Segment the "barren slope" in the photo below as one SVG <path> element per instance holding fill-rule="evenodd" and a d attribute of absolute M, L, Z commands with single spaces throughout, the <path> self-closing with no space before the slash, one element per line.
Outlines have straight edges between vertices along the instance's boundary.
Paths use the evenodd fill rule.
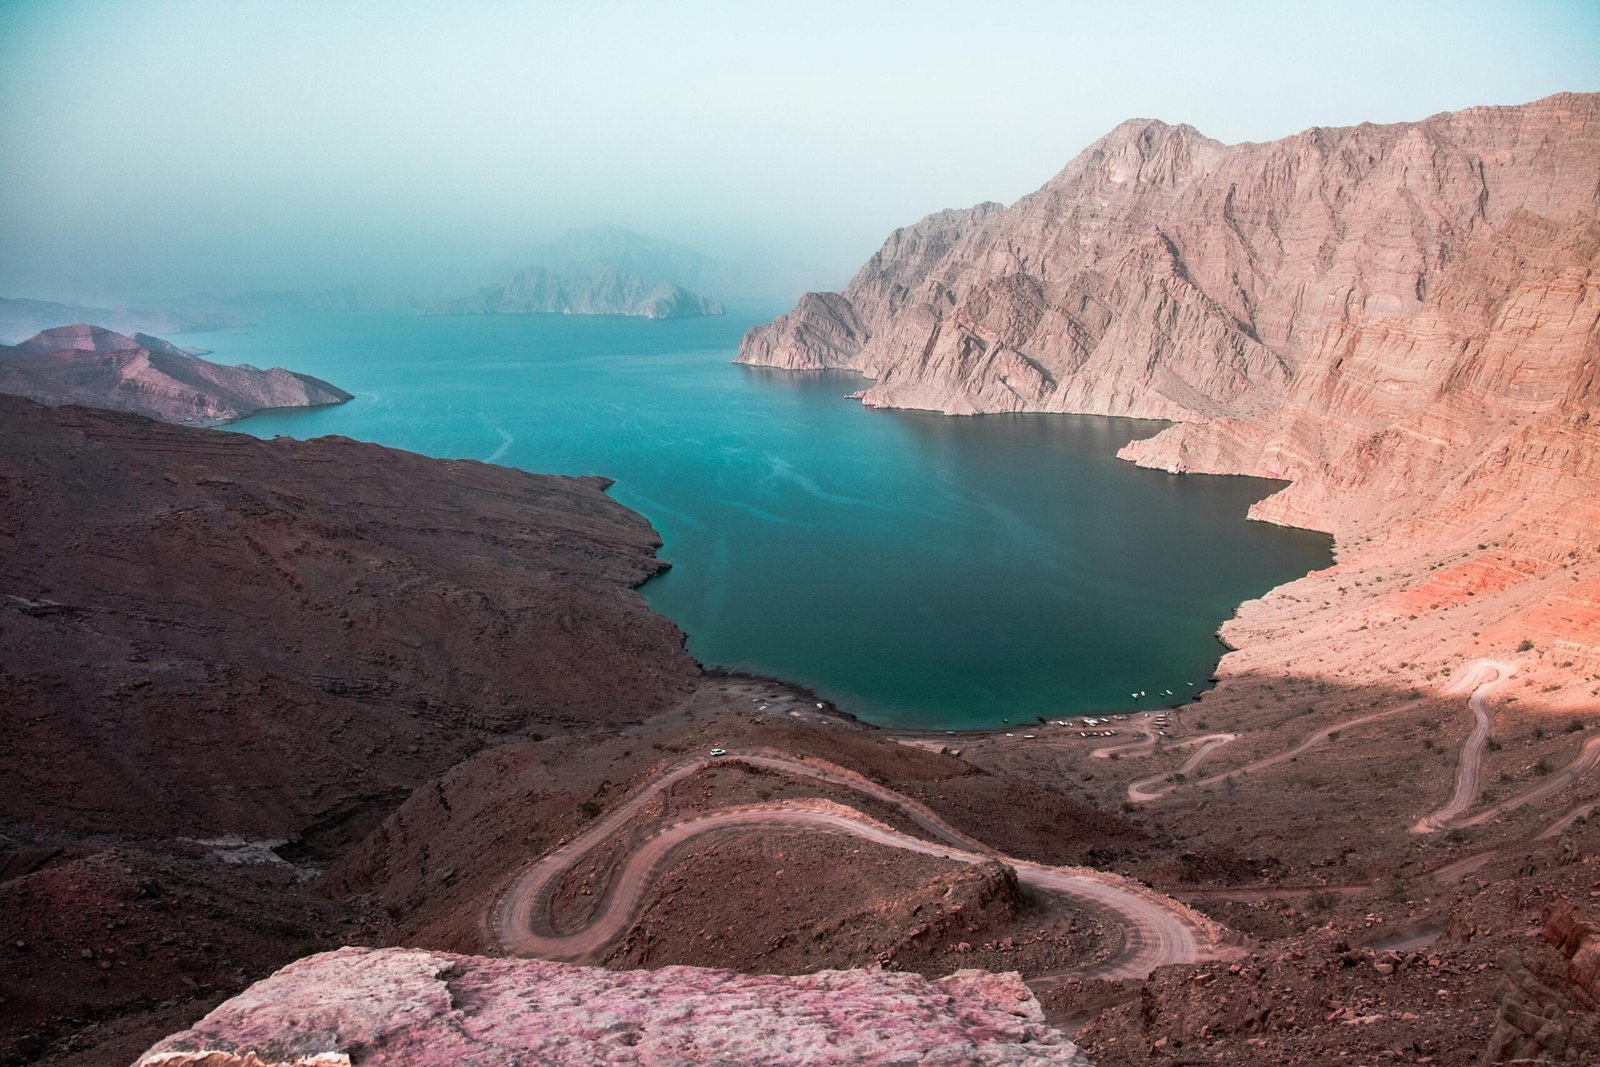
<path fill-rule="evenodd" d="M 650 613 L 632 587 L 657 571 L 656 536 L 644 520 L 606 499 L 600 480 L 541 477 L 472 462 L 443 462 L 342 439 L 272 441 L 0 396 L 0 806 L 10 819 L 65 829 L 154 835 L 238 833 L 271 839 L 327 833 L 376 804 L 382 807 L 491 739 L 641 717 L 676 701 L 698 675 L 675 627 Z"/>

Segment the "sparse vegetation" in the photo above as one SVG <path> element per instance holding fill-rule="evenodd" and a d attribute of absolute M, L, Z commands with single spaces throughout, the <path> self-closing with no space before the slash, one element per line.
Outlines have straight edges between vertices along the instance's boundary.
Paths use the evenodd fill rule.
<path fill-rule="evenodd" d="M 1523 652 L 1527 652 L 1534 649 L 1534 643 L 1528 639 L 1523 639 L 1519 644 L 1516 651 Z"/>

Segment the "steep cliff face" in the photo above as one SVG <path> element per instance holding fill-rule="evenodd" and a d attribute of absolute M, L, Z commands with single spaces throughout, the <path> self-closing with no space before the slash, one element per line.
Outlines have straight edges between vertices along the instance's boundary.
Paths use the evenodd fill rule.
<path fill-rule="evenodd" d="M 1600 566 L 1592 533 L 1600 523 L 1600 95 L 1563 94 L 1518 107 L 1480 107 L 1397 125 L 1315 129 L 1273 143 L 1224 146 L 1187 127 L 1131 120 L 1090 147 L 1040 190 L 1011 206 L 940 213 L 894 235 L 841 294 L 810 294 L 788 315 L 747 335 L 739 360 L 791 368 L 849 367 L 877 380 L 863 393 L 866 404 L 957 412 L 1051 411 L 1161 417 L 1181 424 L 1124 448 L 1122 457 L 1160 469 L 1285 478 L 1293 484 L 1253 508 L 1252 517 L 1337 534 L 1341 564 L 1246 606 L 1224 635 L 1248 652 L 1224 661 L 1223 673 L 1323 664 L 1334 633 L 1352 650 L 1371 644 L 1375 668 L 1545 640 L 1573 671 L 1600 671 Z M 1434 609 L 1459 615 L 1443 644 L 1427 616 Z M 1411 577 L 1448 567 L 1449 579 Z"/>
<path fill-rule="evenodd" d="M 1074 1044 L 1045 1023 L 1041 1009 L 1018 975 L 963 971 L 934 982 L 911 974 L 836 970 L 796 977 L 752 976 L 688 967 L 619 972 L 531 960 L 494 959 L 410 950 L 347 948 L 298 961 L 219 1007 L 191 1029 L 158 1043 L 137 1062 L 148 1067 L 229 1067 L 458 1064 L 463 1063 L 648 1064 L 788 1062 L 818 1064 L 1088 1064 Z"/>
<path fill-rule="evenodd" d="M 1320 349 L 1322 328 L 1416 314 L 1453 259 L 1521 211 L 1564 222 L 1595 211 L 1596 161 L 1600 156 L 1600 105 L 1595 97 L 1566 94 L 1521 107 L 1472 109 L 1406 124 L 1313 130 L 1273 143 L 1224 146 L 1187 127 L 1140 120 L 1126 122 L 1086 150 L 1045 186 L 1007 209 L 989 203 L 964 212 L 942 212 L 894 234 L 837 299 L 814 299 L 747 338 L 739 360 L 783 367 L 842 366 L 878 379 L 864 397 L 868 404 L 952 412 L 1064 411 L 1174 418 L 1259 415 L 1275 409 L 1302 365 Z M 859 322 L 843 344 L 832 323 Z"/>
<path fill-rule="evenodd" d="M 1334 323 L 1317 333 L 1298 376 L 1275 411 L 1257 418 L 1187 422 L 1125 448 L 1124 457 L 1169 470 L 1252 473 L 1295 483 L 1254 508 L 1256 518 L 1347 533 L 1429 516 L 1437 523 L 1451 512 L 1506 519 L 1532 505 L 1545 510 L 1556 500 L 1577 504 L 1600 497 L 1600 426 L 1596 426 L 1600 308 L 1600 225 L 1591 214 L 1558 221 L 1520 210 L 1469 243 L 1442 272 L 1414 314 Z M 1478 491 L 1492 480 L 1493 493 Z"/>
<path fill-rule="evenodd" d="M 131 412 L 175 423 L 207 425 L 231 421 L 264 409 L 319 406 L 347 402 L 353 395 L 317 378 L 277 368 L 262 370 L 247 366 L 226 366 L 200 359 L 171 343 L 141 332 L 131 338 L 97 326 L 79 324 L 45 330 L 12 349 L 0 351 L 0 390 L 54 406 L 72 404 Z"/>

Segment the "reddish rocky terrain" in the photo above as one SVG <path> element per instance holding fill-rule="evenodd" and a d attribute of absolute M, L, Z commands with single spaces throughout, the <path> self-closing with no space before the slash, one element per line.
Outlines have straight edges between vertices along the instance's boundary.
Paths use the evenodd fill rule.
<path fill-rule="evenodd" d="M 704 674 L 629 588 L 656 571 L 654 534 L 590 483 L 438 461 L 336 439 L 265 442 L 0 399 L 0 659 L 4 704 L 0 916 L 17 970 L 0 973 L 11 1061 L 122 1062 L 277 964 L 343 942 L 475 955 L 339 954 L 292 967 L 171 1048 L 290 1039 L 282 1005 L 324 1000 L 366 960 L 420 960 L 423 973 L 379 974 L 397 1004 L 444 1004 L 438 986 L 467 981 L 466 1027 L 531 981 L 673 997 L 708 979 L 670 970 L 618 977 L 475 957 L 532 948 L 612 968 L 690 964 L 761 973 L 873 967 L 935 977 L 969 966 L 1021 973 L 1049 1017 L 1102 1064 L 1594 1062 L 1600 940 L 1600 446 L 1597 419 L 1600 97 L 1565 95 L 1517 108 L 1481 108 L 1393 126 L 1314 131 L 1268 145 L 1221 146 L 1184 127 L 1126 123 L 1019 204 L 942 213 L 895 235 L 843 294 L 817 294 L 747 340 L 741 359 L 797 368 L 848 365 L 876 376 L 866 401 L 959 411 L 1076 410 L 1177 419 L 1125 456 L 1160 468 L 1289 478 L 1253 514 L 1335 533 L 1337 564 L 1244 605 L 1220 634 L 1231 649 L 1202 699 L 1116 718 L 1111 739 L 1048 723 L 1025 735 L 924 736 L 868 730 L 779 682 Z M 360 1033 L 406 1032 L 380 1012 Z"/>
<path fill-rule="evenodd" d="M 644 717 L 677 703 L 699 677 L 675 627 L 650 613 L 632 588 L 659 569 L 656 535 L 642 519 L 608 500 L 599 480 L 541 477 L 472 462 L 448 463 L 346 440 L 272 441 L 0 396 L 0 872 L 6 967 L 0 967 L 0 1060 L 25 1063 L 46 1048 L 64 1055 L 177 996 L 182 1012 L 311 948 L 345 939 L 328 909 L 302 894 L 304 878 L 359 839 L 418 785 L 485 745 Z M 160 977 L 168 952 L 179 952 L 182 974 Z M 147 1029 L 124 1050 L 127 1060 L 159 1034 Z M 139 896 L 142 881 L 188 888 Z"/>
<path fill-rule="evenodd" d="M 967 970 L 933 982 L 916 976 L 830 970 L 801 977 L 749 976 L 692 968 L 613 972 L 534 961 L 494 960 L 409 950 L 347 949 L 299 961 L 219 1008 L 195 1027 L 162 1042 L 138 1061 L 140 1067 L 257 1067 L 267 1064 L 334 1066 L 356 1062 L 380 1067 L 419 1067 L 489 1062 L 583 1065 L 609 1061 L 646 1064 L 803 1062 L 813 1064 L 1084 1065 L 1076 1046 L 1045 1024 L 1037 1004 L 1016 977 Z"/>
<path fill-rule="evenodd" d="M 130 416 L 73 409 L 50 410 L 16 398 L 0 398 L 0 485 L 4 486 L 0 560 L 7 725 L 0 795 L 10 816 L 77 832 L 299 838 L 306 849 L 373 806 L 388 808 L 411 788 L 493 740 L 647 716 L 687 694 L 699 672 L 674 626 L 652 614 L 632 588 L 660 569 L 649 524 L 606 498 L 600 480 L 535 476 L 472 462 L 448 463 L 341 439 L 261 441 L 242 435 L 173 427 Z"/>
<path fill-rule="evenodd" d="M 1161 844 L 1123 819 L 1011 775 L 981 771 L 952 757 L 891 742 L 869 729 L 841 722 L 808 722 L 790 715 L 805 702 L 780 688 L 761 690 L 770 712 L 752 714 L 745 684 L 712 681 L 683 708 L 692 721 L 502 747 L 479 754 L 414 796 L 317 882 L 318 891 L 362 906 L 382 942 L 475 953 L 501 950 L 488 920 L 491 904 L 529 859 L 549 852 L 649 783 L 663 767 L 716 746 L 775 751 L 847 767 L 899 794 L 917 798 L 944 819 L 1026 858 L 1054 864 L 1102 864 L 1116 857 L 1145 855 Z M 693 964 L 794 974 L 829 966 L 894 966 L 936 976 L 967 965 L 1049 972 L 1110 956 L 1117 948 L 1116 918 L 1066 900 L 1020 889 L 1010 868 L 971 866 L 808 831 L 719 832 L 674 855 L 618 938 L 598 950 L 593 959 L 621 965 Z M 564 877 L 552 903 L 554 925 L 568 930 L 588 922 L 621 861 L 666 826 L 739 806 L 827 800 L 912 834 L 926 834 L 901 811 L 845 788 L 732 763 L 696 772 L 659 795 Z M 730 927 L 726 921 L 728 887 L 735 885 L 744 921 Z"/>
<path fill-rule="evenodd" d="M 23 396 L 53 406 L 71 404 L 131 412 L 182 424 L 215 425 L 271 408 L 319 406 L 347 402 L 352 395 L 320 379 L 278 368 L 263 371 L 249 366 L 226 366 L 206 361 L 162 339 L 141 332 L 129 337 L 98 326 L 82 324 L 47 329 L 10 349 L 0 348 L 0 392 Z"/>
<path fill-rule="evenodd" d="M 953 412 L 1060 411 L 1168 418 L 1180 424 L 1123 449 L 1124 458 L 1170 471 L 1260 475 L 1293 483 L 1252 509 L 1252 517 L 1335 533 L 1338 564 L 1244 607 L 1223 638 L 1243 652 L 1224 661 L 1223 673 L 1318 674 L 1353 683 L 1414 678 L 1468 657 L 1503 654 L 1531 642 L 1521 673 L 1582 703 L 1600 694 L 1600 390 L 1600 95 L 1564 94 L 1522 106 L 1473 108 L 1412 123 L 1309 131 L 1277 142 L 1223 146 L 1188 127 L 1130 120 L 1088 148 L 1043 188 L 1015 204 L 939 213 L 895 233 L 841 294 L 810 294 L 788 315 L 746 336 L 739 361 L 790 368 L 848 367 L 873 378 L 865 403 Z"/>

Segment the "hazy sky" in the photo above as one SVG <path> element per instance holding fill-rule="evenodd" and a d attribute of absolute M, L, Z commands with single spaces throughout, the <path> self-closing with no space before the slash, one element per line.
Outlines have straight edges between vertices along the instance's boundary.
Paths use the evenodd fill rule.
<path fill-rule="evenodd" d="M 1116 122 L 1135 115 L 1187 122 L 1224 141 L 1272 139 L 1312 126 L 1409 119 L 1476 103 L 1520 103 L 1560 90 L 1600 90 L 1600 1 L 1581 2 L 1059 3 L 970 0 L 960 3 L 491 2 L 0 1 L 0 295 L 89 300 L 351 281 L 421 285 L 480 270 L 518 247 L 573 225 L 611 221 L 725 256 L 757 250 L 837 268 L 841 281 L 894 228 L 935 209 L 1025 195 Z"/>

